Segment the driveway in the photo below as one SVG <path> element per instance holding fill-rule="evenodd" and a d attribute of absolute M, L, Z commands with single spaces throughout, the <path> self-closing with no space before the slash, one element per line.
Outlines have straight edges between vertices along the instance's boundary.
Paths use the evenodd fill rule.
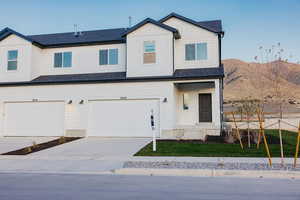
<path fill-rule="evenodd" d="M 0 137 L 0 154 L 1 154 L 16 150 L 29 146 L 33 145 L 34 142 L 38 144 L 39 143 L 43 143 L 48 141 L 57 139 L 59 137 Z"/>
<path fill-rule="evenodd" d="M 48 157 L 68 157 L 66 158 L 75 157 L 88 157 L 92 158 L 107 157 L 126 157 L 134 155 L 138 151 L 144 146 L 152 140 L 149 138 L 114 138 L 92 137 L 89 137 L 77 140 L 72 142 L 61 145 L 48 149 L 38 152 L 29 155 L 35 156 Z"/>

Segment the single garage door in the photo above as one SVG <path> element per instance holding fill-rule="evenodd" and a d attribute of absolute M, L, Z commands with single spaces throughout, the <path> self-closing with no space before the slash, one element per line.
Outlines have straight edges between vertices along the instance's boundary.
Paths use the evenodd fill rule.
<path fill-rule="evenodd" d="M 157 137 L 159 133 L 159 100 L 103 100 L 101 101 L 90 101 L 89 115 L 88 126 L 88 135 L 91 136 L 119 137 L 152 137 L 153 132 L 152 132 L 150 120 L 151 116 L 151 110 L 153 110 L 154 117 L 156 129 L 154 130 Z"/>
<path fill-rule="evenodd" d="M 5 136 L 64 136 L 64 117 L 65 119 L 64 110 L 64 102 L 16 102 L 12 103 L 5 103 L 4 132 Z"/>

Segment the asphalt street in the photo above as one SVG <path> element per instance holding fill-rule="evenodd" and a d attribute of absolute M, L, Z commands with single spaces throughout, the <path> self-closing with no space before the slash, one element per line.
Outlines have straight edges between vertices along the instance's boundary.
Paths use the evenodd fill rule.
<path fill-rule="evenodd" d="M 127 200 L 140 199 L 161 199 L 184 200 L 188 199 L 219 200 L 244 200 L 248 199 L 265 200 L 300 200 L 300 180 L 296 179 L 238 178 L 208 177 L 182 177 L 136 176 L 107 175 L 83 174 L 20 174 L 22 173 L 8 174 L 4 173 L 0 175 L 0 199 L 3 200 L 49 200 L 74 200 L 81 199 L 86 200 L 95 199 L 108 200 L 113 199 L 118 200 L 123 199 Z"/>

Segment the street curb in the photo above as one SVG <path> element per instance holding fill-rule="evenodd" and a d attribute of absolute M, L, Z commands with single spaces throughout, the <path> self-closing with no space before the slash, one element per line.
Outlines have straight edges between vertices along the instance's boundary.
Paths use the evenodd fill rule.
<path fill-rule="evenodd" d="M 135 175 L 158 176 L 180 176 L 203 177 L 237 177 L 260 178 L 279 178 L 296 179 L 300 179 L 300 172 L 275 170 L 274 171 L 268 170 L 236 170 L 202 169 L 171 169 L 137 168 L 123 168 L 121 169 L 114 170 L 114 174 L 123 175 Z"/>

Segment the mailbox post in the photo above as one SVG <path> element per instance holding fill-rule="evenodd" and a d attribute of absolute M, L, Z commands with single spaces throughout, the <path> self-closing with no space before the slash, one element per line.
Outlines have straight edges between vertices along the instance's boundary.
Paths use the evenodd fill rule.
<path fill-rule="evenodd" d="M 153 151 L 156 151 L 156 142 L 155 127 L 154 116 L 154 112 L 152 108 L 151 113 L 151 115 L 150 120 L 152 132 L 153 140 Z"/>

